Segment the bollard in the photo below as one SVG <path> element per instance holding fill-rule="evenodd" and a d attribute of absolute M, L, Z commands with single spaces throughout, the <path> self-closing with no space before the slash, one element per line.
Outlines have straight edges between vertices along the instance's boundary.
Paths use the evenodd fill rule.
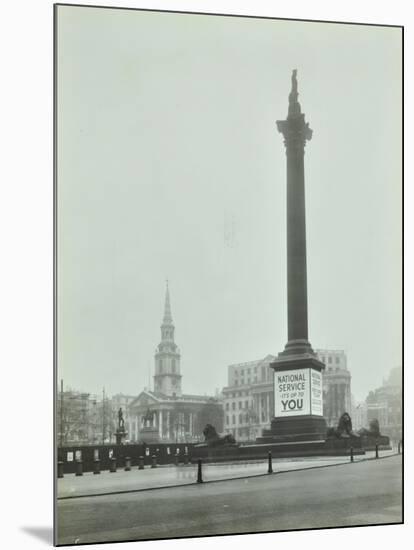
<path fill-rule="evenodd" d="M 126 471 L 130 471 L 131 469 L 131 458 L 129 457 L 125 457 L 125 466 L 124 470 Z"/>
<path fill-rule="evenodd" d="M 143 456 L 139 456 L 138 463 L 138 468 L 139 470 L 143 470 L 144 468 L 144 458 Z"/>
<path fill-rule="evenodd" d="M 82 460 L 77 460 L 76 463 L 76 476 L 82 476 L 83 474 L 83 465 Z"/>
<path fill-rule="evenodd" d="M 94 475 L 99 474 L 101 473 L 100 468 L 100 461 L 99 459 L 95 459 L 94 462 L 94 466 L 93 473 Z"/>
<path fill-rule="evenodd" d="M 273 473 L 272 462 L 272 456 L 271 451 L 268 451 L 268 472 L 269 474 Z"/>
<path fill-rule="evenodd" d="M 202 460 L 200 459 L 198 459 L 198 468 L 197 479 L 197 483 L 203 483 L 202 474 Z"/>
<path fill-rule="evenodd" d="M 375 449 L 375 458 L 377 459 L 379 457 L 378 448 L 378 444 L 376 444 Z"/>
<path fill-rule="evenodd" d="M 179 456 L 177 453 L 174 458 L 175 465 L 178 466 L 179 464 Z"/>
<path fill-rule="evenodd" d="M 62 478 L 64 477 L 64 473 L 63 469 L 64 463 L 63 461 L 58 461 L 58 470 L 57 474 L 58 478 Z"/>
<path fill-rule="evenodd" d="M 352 446 L 350 448 L 350 461 L 353 462 L 354 462 L 354 450 Z"/>
<path fill-rule="evenodd" d="M 115 457 L 111 457 L 110 460 L 110 473 L 115 473 L 117 470 L 116 459 Z"/>
<path fill-rule="evenodd" d="M 155 468 L 157 467 L 156 456 L 157 455 L 152 455 L 151 458 L 151 468 Z"/>
<path fill-rule="evenodd" d="M 188 453 L 185 453 L 184 456 L 184 464 L 187 465 L 189 464 L 189 458 Z"/>

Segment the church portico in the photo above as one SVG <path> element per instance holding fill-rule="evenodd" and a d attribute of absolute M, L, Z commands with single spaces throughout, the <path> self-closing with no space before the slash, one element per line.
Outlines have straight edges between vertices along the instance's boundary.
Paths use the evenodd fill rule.
<path fill-rule="evenodd" d="M 167 396 L 162 396 L 146 389 L 132 402 L 129 408 L 129 423 L 135 427 L 131 432 L 131 439 L 138 441 L 142 440 L 143 434 L 143 428 L 151 428 L 157 431 L 159 442 L 184 442 L 197 441 L 201 438 L 200 423 L 196 421 L 198 415 L 203 415 L 203 409 L 207 406 L 211 406 L 211 398 L 206 397 L 190 396 L 184 395 L 177 400 Z M 221 407 L 216 402 L 216 406 Z"/>

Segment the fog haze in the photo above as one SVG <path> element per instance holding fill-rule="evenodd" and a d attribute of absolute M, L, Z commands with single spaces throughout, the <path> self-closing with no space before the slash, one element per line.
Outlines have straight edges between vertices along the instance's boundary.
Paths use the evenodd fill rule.
<path fill-rule="evenodd" d="M 298 68 L 299 101 L 314 134 L 305 151 L 307 230 L 309 336 L 313 348 L 345 349 L 352 378 L 351 391 L 359 401 L 401 362 L 401 29 L 393 28 L 159 13 L 60 6 L 58 14 L 58 376 L 71 388 L 97 392 L 138 394 L 152 376 L 154 350 L 160 340 L 166 278 L 169 282 L 176 343 L 180 348 L 183 393 L 211 393 L 227 384 L 227 365 L 257 359 L 282 351 L 286 342 L 286 159 L 282 136 L 277 132 L 275 120 L 286 118 L 292 68 Z"/>

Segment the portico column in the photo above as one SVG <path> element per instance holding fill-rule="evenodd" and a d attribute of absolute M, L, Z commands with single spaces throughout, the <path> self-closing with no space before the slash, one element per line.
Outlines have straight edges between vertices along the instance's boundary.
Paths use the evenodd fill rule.
<path fill-rule="evenodd" d="M 268 392 L 266 397 L 267 407 L 267 412 L 268 420 L 272 419 L 271 418 L 270 403 L 270 396 Z"/>
<path fill-rule="evenodd" d="M 158 425 L 159 431 L 159 437 L 161 440 L 162 436 L 162 410 L 160 410 L 159 413 L 159 427 Z"/>
<path fill-rule="evenodd" d="M 258 395 L 258 408 L 259 422 L 262 423 L 262 395 L 260 392 Z"/>

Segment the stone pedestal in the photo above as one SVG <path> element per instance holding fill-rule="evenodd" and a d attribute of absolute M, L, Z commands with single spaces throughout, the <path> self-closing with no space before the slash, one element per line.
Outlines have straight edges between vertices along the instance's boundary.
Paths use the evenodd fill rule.
<path fill-rule="evenodd" d="M 126 438 L 127 434 L 127 432 L 123 429 L 119 429 L 118 427 L 118 429 L 115 433 L 116 441 L 116 445 L 122 445 L 125 438 Z"/>
<path fill-rule="evenodd" d="M 281 443 L 326 441 L 327 425 L 323 415 L 322 392 L 322 373 L 324 366 L 312 353 L 296 355 L 282 352 L 270 366 L 275 370 L 274 391 L 275 409 L 270 428 L 263 431 L 262 436 L 257 439 L 257 443 Z"/>
<path fill-rule="evenodd" d="M 327 428 L 325 419 L 319 416 L 305 415 L 301 416 L 284 418 L 275 418 L 271 421 L 271 425 L 270 429 L 264 429 L 261 436 L 256 439 L 257 443 L 278 443 L 301 442 L 306 442 L 325 441 Z"/>
<path fill-rule="evenodd" d="M 148 426 L 150 427 L 145 427 L 141 428 L 140 433 L 140 441 L 149 444 L 157 443 L 160 441 L 158 429 L 155 427 Z"/>
<path fill-rule="evenodd" d="M 360 436 L 361 443 L 365 450 L 374 450 L 378 444 L 379 449 L 384 450 L 391 450 L 392 448 L 390 444 L 389 436 L 378 435 L 380 436 L 365 435 Z"/>

